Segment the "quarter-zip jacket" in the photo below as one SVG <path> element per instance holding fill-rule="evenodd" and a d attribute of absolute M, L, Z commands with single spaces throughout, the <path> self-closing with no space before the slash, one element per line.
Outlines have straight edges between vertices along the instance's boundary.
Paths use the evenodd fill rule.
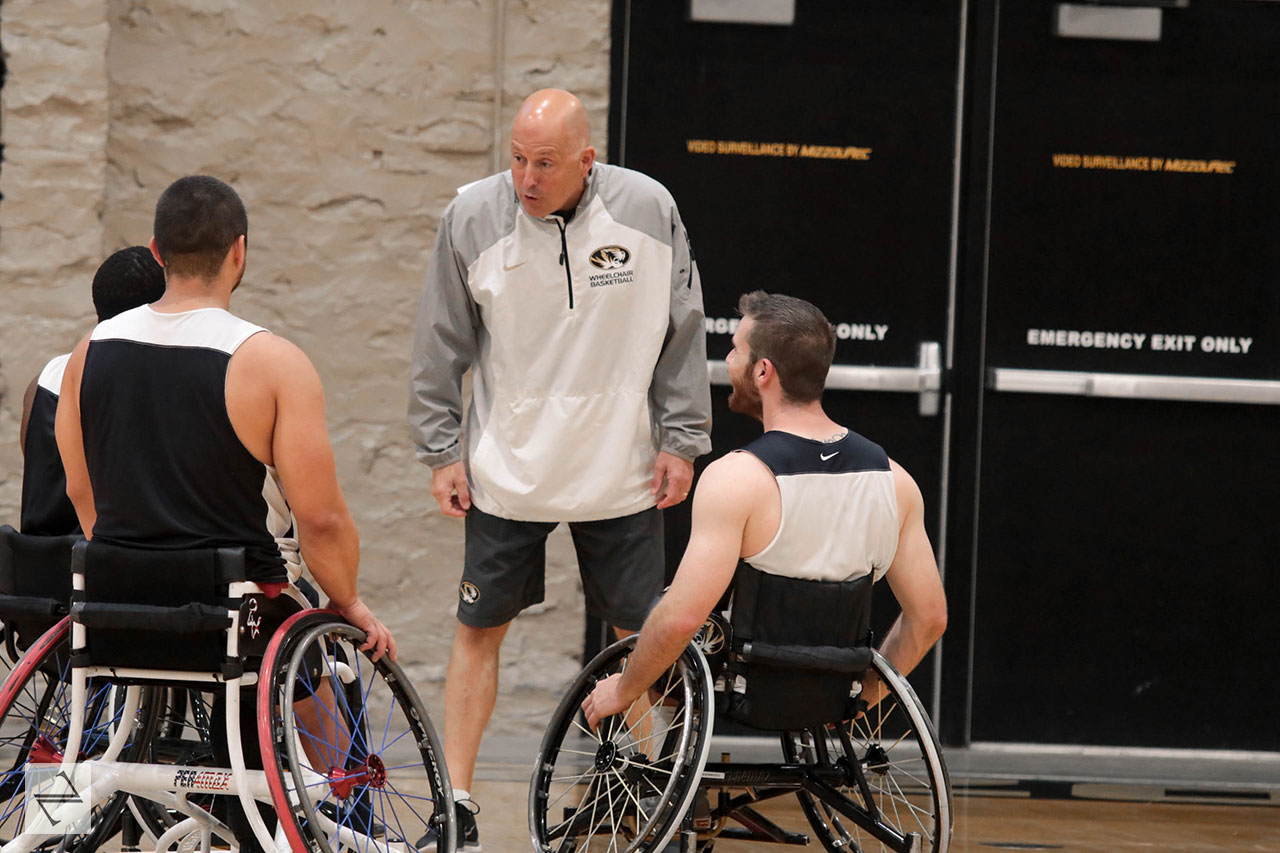
<path fill-rule="evenodd" d="M 509 170 L 465 187 L 449 206 L 439 226 L 416 323 L 409 414 L 419 458 L 434 469 L 466 458 L 473 504 L 489 514 L 527 521 L 583 521 L 624 516 L 654 505 L 650 484 L 658 448 L 689 460 L 710 450 L 710 412 L 700 280 L 674 200 L 659 183 L 634 171 L 596 163 L 572 217 L 531 218 L 520 205 Z M 472 371 L 472 395 L 462 430 L 462 375 Z"/>

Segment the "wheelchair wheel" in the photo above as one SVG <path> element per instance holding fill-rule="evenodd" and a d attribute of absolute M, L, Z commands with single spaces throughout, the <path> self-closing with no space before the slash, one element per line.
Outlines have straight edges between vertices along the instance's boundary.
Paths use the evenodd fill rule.
<path fill-rule="evenodd" d="M 332 853 L 345 849 L 364 851 L 379 849 L 427 851 L 418 844 L 433 829 L 437 840 L 430 850 L 449 853 L 455 849 L 456 817 L 441 745 L 424 708 L 400 667 L 386 656 L 375 663 L 360 647 L 366 634 L 330 612 L 312 610 L 291 616 L 276 633 L 263 661 L 258 696 L 260 742 L 273 801 L 293 850 Z"/>
<path fill-rule="evenodd" d="M 636 643 L 634 635 L 609 646 L 590 662 L 564 695 L 543 738 L 532 779 L 529 806 L 531 838 L 539 853 L 649 853 L 662 850 L 679 826 L 696 793 L 711 741 L 713 709 L 710 674 L 704 657 L 692 644 L 671 668 L 625 713 L 602 720 L 596 732 L 587 728 L 579 707 L 598 681 L 623 670 Z"/>
<path fill-rule="evenodd" d="M 29 765 L 61 762 L 70 726 L 72 698 L 69 635 L 70 619 L 64 619 L 40 638 L 14 666 L 0 691 L 0 838 L 7 842 L 23 831 L 26 814 L 26 771 Z M 101 755 L 120 726 L 128 725 L 132 733 L 118 761 L 136 761 L 155 732 L 157 718 L 148 690 L 144 692 L 138 711 L 132 719 L 123 719 L 122 700 L 124 689 L 101 680 L 90 680 L 87 691 L 80 754 L 84 760 Z M 118 792 L 91 813 L 87 832 L 51 838 L 37 849 L 93 851 L 116 832 L 128 795 Z"/>
<path fill-rule="evenodd" d="M 888 692 L 877 705 L 858 718 L 824 730 L 785 733 L 782 739 L 784 757 L 790 762 L 831 765 L 854 762 L 861 768 L 871 796 L 870 805 L 855 784 L 838 788 L 858 808 L 876 807 L 880 820 L 900 834 L 919 833 L 924 853 L 947 853 L 952 825 L 951 795 L 948 775 L 934 729 L 911 685 L 878 651 L 870 665 Z M 822 844 L 831 853 L 883 853 L 887 848 L 831 806 L 803 791 L 797 794 L 805 816 Z"/>

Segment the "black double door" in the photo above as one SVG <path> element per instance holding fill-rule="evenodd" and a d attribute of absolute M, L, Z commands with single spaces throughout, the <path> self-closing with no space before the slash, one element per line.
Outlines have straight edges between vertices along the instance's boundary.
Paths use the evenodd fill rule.
<path fill-rule="evenodd" d="M 740 294 L 757 289 L 806 297 L 818 304 L 837 328 L 837 350 L 824 404 L 834 420 L 878 442 L 917 479 L 927 504 L 930 539 L 941 548 L 948 412 L 940 389 L 950 319 L 960 3 L 886 1 L 828 4 L 820 17 L 800 2 L 795 26 L 782 28 L 690 23 L 682 3 L 617 3 L 615 17 L 615 84 L 623 67 L 627 85 L 614 93 L 610 153 L 664 183 L 677 200 L 702 272 L 714 401 L 713 459 L 761 434 L 759 423 L 727 410 L 728 382 L 718 363 L 729 352 Z M 687 511 L 668 511 L 669 567 L 673 570 L 687 535 Z M 930 654 L 912 678 L 926 704 L 934 697 L 937 654 Z M 884 632 L 897 610 L 883 589 L 874 606 L 876 629 Z M 908 43 L 910 73 L 902 73 Z"/>
<path fill-rule="evenodd" d="M 1199 2 L 1163 10 L 1159 42 L 1055 36 L 1052 3 L 1000 4 L 995 40 L 997 51 L 986 241 L 984 386 L 980 403 L 970 736 L 975 741 L 1019 741 L 1211 749 L 1280 750 L 1280 682 L 1276 681 L 1275 555 L 1280 552 L 1280 489 L 1274 472 L 1280 428 L 1280 187 L 1280 9 L 1267 3 Z"/>
<path fill-rule="evenodd" d="M 664 182 L 680 206 L 702 271 L 715 405 L 714 458 L 758 436 L 759 425 L 727 411 L 723 369 L 740 293 L 759 288 L 805 296 L 838 326 L 837 356 L 824 404 L 835 419 L 881 443 L 920 483 L 952 613 L 948 635 L 910 679 L 941 722 L 944 740 L 1280 750 L 1272 653 L 1280 634 L 1269 614 L 1271 559 L 1280 550 L 1273 466 L 1280 387 L 1280 221 L 1275 151 L 1280 150 L 1280 8 L 1254 3 L 1204 3 L 1163 11 L 1158 42 L 1065 37 L 1057 27 L 1060 4 L 798 0 L 792 26 L 691 22 L 688 2 L 616 2 L 614 7 L 610 159 Z M 671 570 L 687 537 L 687 515 L 668 511 Z M 897 613 L 887 594 L 876 607 L 881 631 Z M 1203 703 L 1226 696 L 1230 713 L 1211 714 Z"/>

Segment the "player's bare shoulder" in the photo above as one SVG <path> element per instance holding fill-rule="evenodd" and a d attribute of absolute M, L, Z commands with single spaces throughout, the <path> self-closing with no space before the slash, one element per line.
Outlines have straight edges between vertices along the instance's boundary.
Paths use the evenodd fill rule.
<path fill-rule="evenodd" d="M 889 462 L 894 478 L 894 482 L 899 510 L 899 520 L 904 520 L 910 515 L 918 515 L 923 513 L 923 498 L 918 485 L 909 473 L 896 461 L 890 458 Z"/>
<path fill-rule="evenodd" d="M 298 346 L 287 339 L 264 329 L 247 337 L 236 350 L 232 358 L 255 363 L 262 362 L 261 366 L 266 367 L 270 364 L 287 364 L 294 359 L 301 358 L 306 360 L 306 356 Z"/>
<path fill-rule="evenodd" d="M 238 347 L 231 360 L 228 370 L 228 389 L 253 393 L 257 391 L 272 393 L 298 387 L 318 386 L 319 380 L 313 364 L 300 347 L 285 338 L 265 330 L 250 336 Z"/>
<path fill-rule="evenodd" d="M 758 457 L 746 452 L 731 452 L 710 463 L 702 473 L 696 487 L 695 500 L 705 494 L 709 498 L 749 508 L 761 498 L 776 495 L 776 484 L 770 470 Z"/>
<path fill-rule="evenodd" d="M 228 365 L 225 392 L 228 415 L 239 439 L 255 458 L 267 465 L 274 464 L 274 439 L 277 427 L 283 417 L 317 411 L 323 420 L 323 392 L 317 372 L 306 354 L 296 345 L 282 337 L 263 330 L 251 336 L 237 348 Z"/>

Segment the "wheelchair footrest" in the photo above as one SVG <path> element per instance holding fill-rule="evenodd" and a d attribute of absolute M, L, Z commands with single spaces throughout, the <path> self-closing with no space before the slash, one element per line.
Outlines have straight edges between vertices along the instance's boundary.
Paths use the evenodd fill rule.
<path fill-rule="evenodd" d="M 806 845 L 810 842 L 807 834 L 790 832 L 750 806 L 740 806 L 724 816 L 740 824 L 744 828 L 724 827 L 717 837 L 729 839 L 762 841 L 794 845 Z"/>
<path fill-rule="evenodd" d="M 783 831 L 781 837 L 762 835 L 746 829 L 735 827 L 726 827 L 716 835 L 716 839 L 722 839 L 752 841 L 763 841 L 771 843 L 777 843 L 800 846 L 806 846 L 810 843 L 808 834 Z"/>

